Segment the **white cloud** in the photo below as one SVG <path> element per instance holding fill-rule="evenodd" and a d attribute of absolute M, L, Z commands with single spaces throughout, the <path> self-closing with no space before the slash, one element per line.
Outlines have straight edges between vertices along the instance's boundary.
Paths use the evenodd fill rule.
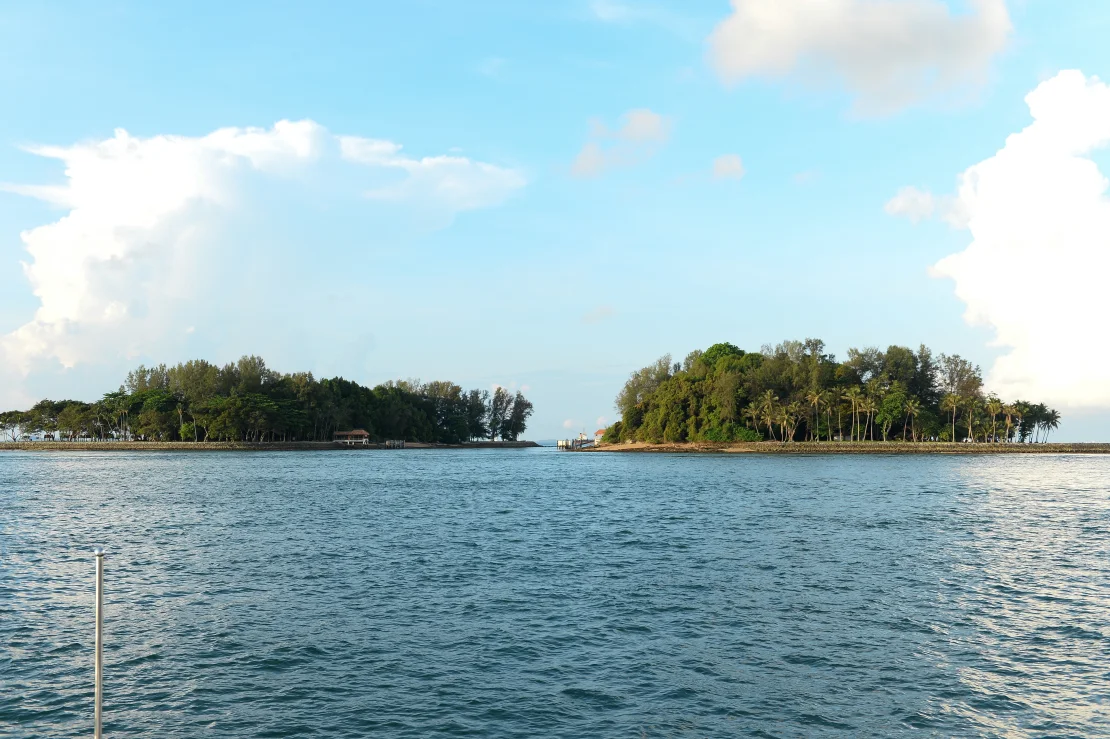
<path fill-rule="evenodd" d="M 922 220 L 931 218 L 936 210 L 935 199 L 931 192 L 923 191 L 911 186 L 903 187 L 885 206 L 884 210 L 888 215 L 904 217 L 916 224 Z"/>
<path fill-rule="evenodd" d="M 575 176 L 585 178 L 598 176 L 604 171 L 607 165 L 607 159 L 604 150 L 595 142 L 591 141 L 586 143 L 576 157 L 571 167 L 571 171 Z"/>
<path fill-rule="evenodd" d="M 604 416 L 599 416 L 596 421 L 597 426 L 602 429 L 607 428 L 608 424 L 608 419 Z"/>
<path fill-rule="evenodd" d="M 635 165 L 652 156 L 670 136 L 671 123 L 668 118 L 645 108 L 629 110 L 622 116 L 621 123 L 616 129 L 610 129 L 602 122 L 594 120 L 590 122 L 591 131 L 590 137 L 576 157 L 571 168 L 572 174 L 579 177 L 595 177 L 610 169 Z"/>
<path fill-rule="evenodd" d="M 334 136 L 317 123 L 280 121 L 271 128 L 225 128 L 201 137 L 169 136 L 135 137 L 120 129 L 109 140 L 29 149 L 32 153 L 61 161 L 65 167 L 65 182 L 53 186 L 3 185 L 2 189 L 48 201 L 69 211 L 57 221 L 21 234 L 29 258 L 23 270 L 40 304 L 32 320 L 0 338 L 0 353 L 4 366 L 26 374 L 34 361 L 54 360 L 66 367 L 107 356 L 136 357 L 172 336 L 182 337 L 200 332 L 192 314 L 204 303 L 227 303 L 231 296 L 206 293 L 215 279 L 223 277 L 235 245 L 214 244 L 213 234 L 239 211 L 249 177 L 281 181 L 300 188 L 301 179 L 336 174 L 336 166 L 349 169 L 336 179 L 342 183 L 368 169 L 401 176 L 400 181 L 375 191 L 374 197 L 422 202 L 448 213 L 498 204 L 524 184 L 524 177 L 515 171 L 459 157 L 404 158 L 400 145 L 388 141 Z"/>
<path fill-rule="evenodd" d="M 712 170 L 714 179 L 733 179 L 737 180 L 742 179 L 745 173 L 745 169 L 741 159 L 738 155 L 732 154 L 726 154 L 718 157 L 714 160 Z"/>
<path fill-rule="evenodd" d="M 648 109 L 635 109 L 629 111 L 625 114 L 623 124 L 615 133 L 616 138 L 635 143 L 663 143 L 669 135 L 669 123 L 665 117 Z"/>
<path fill-rule="evenodd" d="M 1000 152 L 966 170 L 959 178 L 958 206 L 963 210 L 972 241 L 964 251 L 944 258 L 934 266 L 934 274 L 954 280 L 956 295 L 967 304 L 966 319 L 972 324 L 993 327 L 997 344 L 1010 350 L 996 361 L 988 375 L 988 385 L 1007 399 L 1020 398 L 1074 407 L 1110 407 L 1110 345 L 1101 339 L 1107 276 L 1110 272 L 1110 202 L 1107 198 L 1108 180 L 1091 158 L 1092 151 L 1110 145 L 1110 88 L 1096 78 L 1086 78 L 1079 71 L 1066 71 L 1041 84 L 1025 98 L 1035 122 L 1008 138 Z"/>
<path fill-rule="evenodd" d="M 565 419 L 561 426 L 565 429 L 572 429 L 578 426 L 577 422 L 572 419 Z"/>
<path fill-rule="evenodd" d="M 967 224 L 967 215 L 960 200 L 951 196 L 935 196 L 929 191 L 910 186 L 901 189 L 883 208 L 888 215 L 904 217 L 916 224 L 923 220 L 937 217 L 955 228 L 964 228 Z"/>
<path fill-rule="evenodd" d="M 929 97 L 972 90 L 984 82 L 991 59 L 1004 48 L 1012 28 L 1005 0 L 969 0 L 971 13 L 954 13 L 943 0 L 732 0 L 733 13 L 718 25 L 709 38 L 709 60 L 723 80 L 730 83 L 751 77 L 797 77 L 809 83 L 839 83 L 855 98 L 857 110 L 867 113 L 889 113 Z"/>
<path fill-rule="evenodd" d="M 339 136 L 341 155 L 345 160 L 374 167 L 392 168 L 406 172 L 408 176 L 398 184 L 371 190 L 366 193 L 369 198 L 393 201 L 421 200 L 425 202 L 432 201 L 453 212 L 482 208 L 501 203 L 527 182 L 519 171 L 472 160 L 464 157 L 443 155 L 416 159 L 401 155 L 402 146 L 393 142 L 350 136 Z"/>
<path fill-rule="evenodd" d="M 589 6 L 590 12 L 595 19 L 604 23 L 624 25 L 639 24 L 648 24 L 692 40 L 696 38 L 698 24 L 693 19 L 673 12 L 664 7 L 640 0 L 636 2 L 624 2 L 617 0 L 591 0 Z"/>

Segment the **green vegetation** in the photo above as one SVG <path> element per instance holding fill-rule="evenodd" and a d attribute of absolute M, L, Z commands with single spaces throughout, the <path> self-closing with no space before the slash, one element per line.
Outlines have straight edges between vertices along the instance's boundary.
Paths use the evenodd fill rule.
<path fill-rule="evenodd" d="M 1043 442 L 1059 426 L 1060 414 L 1044 405 L 1018 401 L 1007 403 L 984 393 L 981 369 L 957 355 L 934 355 L 923 344 L 916 352 L 905 347 L 850 349 L 844 363 L 826 353 L 823 341 L 810 339 L 763 347 L 760 352 L 746 352 L 726 342 L 693 352 L 681 363 L 673 363 L 670 354 L 631 375 L 615 402 L 622 419 L 606 430 L 604 442 L 637 441 L 647 442 L 820 441 L 936 441 Z"/>
<path fill-rule="evenodd" d="M 516 441 L 525 429 L 534 407 L 523 395 L 498 388 L 493 392 L 474 390 L 467 392 L 452 382 L 399 381 L 368 388 L 341 378 L 317 380 L 309 373 L 280 374 L 267 368 L 261 357 L 245 356 L 237 362 L 220 367 L 199 359 L 174 366 L 140 367 L 128 374 L 125 385 L 94 403 L 43 400 L 27 411 L 0 412 L 0 438 L 16 442 L 26 435 L 42 433 L 66 439 L 113 439 L 167 441 L 247 441 L 251 442 L 330 441 L 334 432 L 360 428 L 370 432 L 372 440 L 401 439 L 414 442 L 457 443 L 477 439 Z"/>

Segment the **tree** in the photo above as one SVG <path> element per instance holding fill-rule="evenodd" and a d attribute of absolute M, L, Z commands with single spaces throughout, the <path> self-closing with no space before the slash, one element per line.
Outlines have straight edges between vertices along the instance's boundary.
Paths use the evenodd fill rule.
<path fill-rule="evenodd" d="M 967 398 L 966 406 L 967 414 L 968 437 L 972 442 L 976 441 L 975 435 L 973 429 L 974 416 L 979 409 L 979 398 L 975 397 Z"/>
<path fill-rule="evenodd" d="M 0 434 L 7 438 L 12 442 L 18 441 L 26 421 L 26 413 L 19 411 L 9 411 L 0 413 Z"/>
<path fill-rule="evenodd" d="M 533 414 L 533 404 L 529 401 L 518 391 L 513 398 L 511 409 L 502 423 L 501 430 L 501 436 L 503 440 L 512 441 L 517 441 L 520 435 L 525 431 L 527 419 Z"/>
<path fill-rule="evenodd" d="M 628 415 L 658 388 L 661 383 L 670 377 L 672 369 L 670 354 L 665 354 L 654 363 L 632 374 L 619 395 L 616 402 L 616 406 L 622 417 Z M 490 426 L 495 425 L 491 417 Z"/>
<path fill-rule="evenodd" d="M 721 373 L 714 381 L 714 399 L 716 403 L 719 422 L 730 423 L 737 421 L 739 400 L 738 392 L 740 388 L 740 377 L 732 373 Z"/>
<path fill-rule="evenodd" d="M 513 402 L 513 395 L 505 388 L 498 386 L 491 397 L 487 414 L 490 440 L 494 440 L 500 434 L 509 416 Z"/>
<path fill-rule="evenodd" d="M 16 438 L 23 433 L 59 432 L 68 438 L 87 437 L 156 440 L 236 440 L 265 443 L 281 440 L 331 440 L 336 431 L 363 428 L 376 440 L 395 439 L 442 443 L 455 443 L 502 434 L 520 436 L 532 411 L 532 404 L 519 393 L 514 396 L 503 392 L 498 399 L 499 420 L 491 429 L 487 422 L 489 392 L 474 390 L 465 393 L 459 385 L 444 381 L 424 383 L 414 380 L 389 381 L 371 389 L 341 378 L 318 380 L 309 373 L 282 374 L 269 369 L 262 358 L 249 356 L 220 367 L 198 359 L 170 367 L 140 367 L 130 372 L 124 385 L 95 403 L 43 400 L 29 411 L 4 414 L 12 423 L 2 429 Z"/>
<path fill-rule="evenodd" d="M 951 441 L 956 441 L 955 434 L 955 424 L 956 414 L 961 406 L 961 398 L 957 395 L 953 393 L 948 393 L 942 398 L 940 406 L 941 410 L 951 412 L 952 416 L 951 427 Z"/>
<path fill-rule="evenodd" d="M 759 422 L 762 412 L 758 403 L 752 402 L 745 409 L 744 414 L 752 422 L 752 428 L 758 431 L 759 429 Z"/>
<path fill-rule="evenodd" d="M 942 354 L 940 358 L 939 375 L 941 389 L 946 393 L 965 399 L 977 396 L 982 388 L 982 377 L 980 368 L 959 356 Z"/>
<path fill-rule="evenodd" d="M 851 404 L 852 412 L 852 442 L 857 441 L 857 421 L 858 417 L 857 410 L 862 398 L 863 392 L 861 388 L 857 386 L 852 386 L 847 389 L 843 395 L 843 399 Z"/>
<path fill-rule="evenodd" d="M 999 414 L 1003 412 L 1003 405 L 997 397 L 991 396 L 986 403 L 985 408 L 991 419 L 991 437 L 992 441 L 997 442 L 997 418 Z"/>
<path fill-rule="evenodd" d="M 1044 439 L 1046 442 L 1049 432 L 1059 429 L 1059 423 L 1061 418 L 1059 412 L 1054 409 L 1049 409 L 1046 414 L 1042 422 L 1045 429 L 1045 435 Z"/>
<path fill-rule="evenodd" d="M 890 429 L 895 422 L 901 419 L 907 400 L 907 396 L 902 384 L 896 381 L 889 392 L 883 397 L 879 407 L 877 419 L 880 425 L 883 441 L 887 441 Z"/>
<path fill-rule="evenodd" d="M 821 391 L 815 389 L 806 394 L 806 402 L 813 407 L 813 414 L 814 422 L 809 431 L 810 440 L 820 441 L 816 431 L 819 429 L 819 406 L 824 397 Z"/>
<path fill-rule="evenodd" d="M 724 342 L 712 345 L 705 352 L 701 354 L 700 358 L 706 365 L 709 370 L 713 370 L 720 359 L 731 356 L 738 357 L 744 356 L 745 352 L 731 343 Z"/>
<path fill-rule="evenodd" d="M 475 389 L 468 392 L 466 399 L 466 406 L 468 435 L 470 439 L 487 438 L 489 431 L 486 421 L 490 398 L 488 391 Z"/>
<path fill-rule="evenodd" d="M 877 401 L 872 397 L 865 397 L 860 404 L 860 411 L 865 414 L 866 419 L 865 434 L 870 434 L 870 440 L 874 442 L 874 431 L 873 418 L 879 407 Z"/>
<path fill-rule="evenodd" d="M 921 411 L 921 402 L 915 398 L 910 398 L 905 401 L 905 406 L 906 418 L 909 423 L 913 441 L 916 442 L 916 431 L 913 424 L 914 421 Z M 903 440 L 905 437 L 905 427 L 904 429 Z"/>
<path fill-rule="evenodd" d="M 776 415 L 778 410 L 777 406 L 779 398 L 775 395 L 773 391 L 768 389 L 764 393 L 760 399 L 760 407 L 764 421 L 773 440 L 777 440 L 774 433 L 773 423 L 777 421 Z"/>

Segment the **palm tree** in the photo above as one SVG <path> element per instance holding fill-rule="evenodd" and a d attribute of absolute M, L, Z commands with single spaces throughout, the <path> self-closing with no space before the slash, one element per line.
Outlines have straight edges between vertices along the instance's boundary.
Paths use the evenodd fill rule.
<path fill-rule="evenodd" d="M 815 388 L 806 395 L 806 399 L 809 404 L 813 406 L 814 414 L 814 425 L 809 429 L 811 440 L 819 441 L 819 405 L 823 399 L 823 393 Z"/>
<path fill-rule="evenodd" d="M 878 409 L 878 405 L 873 397 L 867 397 L 861 402 L 860 409 L 866 416 L 866 424 L 864 428 L 864 432 L 865 436 L 869 434 L 869 439 L 874 442 L 874 437 L 873 418 L 874 414 Z"/>
<path fill-rule="evenodd" d="M 1003 405 L 1001 411 L 1005 418 L 1005 441 L 1010 442 L 1010 431 L 1013 425 L 1013 418 L 1017 411 L 1017 409 L 1012 405 Z"/>
<path fill-rule="evenodd" d="M 857 415 L 857 406 L 862 396 L 862 390 L 857 386 L 853 386 L 844 393 L 843 399 L 850 402 L 852 406 L 852 441 L 856 441 Z"/>
<path fill-rule="evenodd" d="M 838 399 L 836 395 L 833 391 L 827 391 L 823 393 L 823 401 L 826 410 L 827 430 L 827 440 L 831 442 L 833 439 L 831 421 L 831 417 L 832 403 Z"/>
<path fill-rule="evenodd" d="M 777 440 L 774 434 L 773 424 L 775 420 L 775 415 L 776 405 L 779 399 L 772 390 L 769 389 L 764 392 L 760 399 L 760 408 L 763 414 L 764 419 L 773 440 Z"/>
<path fill-rule="evenodd" d="M 837 390 L 833 390 L 831 399 L 836 401 L 836 404 L 838 416 L 838 436 L 840 441 L 843 441 L 842 422 L 842 417 L 843 403 L 841 402 L 844 398 L 842 394 Z"/>
<path fill-rule="evenodd" d="M 913 441 L 916 442 L 916 434 L 914 426 L 911 419 L 915 420 L 921 409 L 920 401 L 915 398 L 909 398 L 905 404 L 906 418 L 909 423 Z M 905 436 L 905 424 L 904 426 L 903 441 Z"/>
<path fill-rule="evenodd" d="M 1016 418 L 1016 425 L 1019 426 L 1019 435 L 1020 433 L 1020 427 L 1024 419 L 1024 414 L 1025 412 L 1022 407 L 1019 403 L 1015 403 L 1012 407 L 1012 415 L 1015 420 Z"/>
<path fill-rule="evenodd" d="M 1037 431 L 1046 431 L 1045 422 L 1049 410 L 1045 404 L 1040 403 L 1033 406 L 1034 434 L 1034 443 L 1038 442 Z M 1039 441 L 1043 443 L 1044 439 L 1040 437 Z"/>
<path fill-rule="evenodd" d="M 794 441 L 796 429 L 803 415 L 803 409 L 802 404 L 796 401 L 789 404 L 787 409 L 788 415 L 789 441 Z"/>
<path fill-rule="evenodd" d="M 1003 406 L 1000 400 L 996 397 L 991 396 L 986 403 L 986 411 L 990 414 L 992 426 L 991 436 L 993 441 L 997 442 L 997 416 L 1003 411 Z"/>
<path fill-rule="evenodd" d="M 759 406 L 753 402 L 747 406 L 744 412 L 745 416 L 751 419 L 754 430 L 759 431 L 759 421 L 761 413 Z"/>
<path fill-rule="evenodd" d="M 956 441 L 955 436 L 955 424 L 956 414 L 961 405 L 961 400 L 957 394 L 948 393 L 942 399 L 940 405 L 941 411 L 951 411 L 952 415 L 951 428 L 951 441 Z"/>
<path fill-rule="evenodd" d="M 973 443 L 975 440 L 975 436 L 973 430 L 973 416 L 979 405 L 978 398 L 973 397 L 968 399 L 966 408 L 967 408 L 968 437 Z"/>
<path fill-rule="evenodd" d="M 1045 429 L 1045 435 L 1044 440 L 1047 441 L 1048 433 L 1059 428 L 1060 416 L 1058 411 L 1054 409 L 1048 409 L 1042 422 Z"/>
<path fill-rule="evenodd" d="M 776 413 L 775 418 L 779 424 L 782 437 L 782 443 L 784 444 L 789 440 L 788 433 L 788 428 L 790 420 L 790 414 L 788 408 L 785 406 L 781 405 L 776 408 Z"/>

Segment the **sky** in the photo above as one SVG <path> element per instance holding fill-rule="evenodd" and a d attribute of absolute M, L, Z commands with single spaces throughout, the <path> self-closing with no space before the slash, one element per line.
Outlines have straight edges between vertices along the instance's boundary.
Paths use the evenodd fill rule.
<path fill-rule="evenodd" d="M 615 421 L 613 400 L 629 373 L 668 352 L 676 358 L 724 340 L 752 350 L 789 339 L 820 338 L 840 358 L 852 347 L 924 344 L 981 364 L 991 391 L 1058 407 L 1065 418 L 1056 440 L 1107 440 L 1101 421 L 1110 405 L 1110 351 L 1102 324 L 1110 253 L 1109 154 L 1110 5 L 1083 0 L 619 0 L 193 3 L 85 2 L 0 3 L 0 407 L 26 407 L 43 397 L 91 400 L 118 386 L 132 366 L 204 358 L 220 363 L 258 353 L 277 371 L 306 371 L 373 384 L 396 378 L 449 379 L 467 387 L 522 389 L 537 407 L 527 437 L 548 440 Z"/>

